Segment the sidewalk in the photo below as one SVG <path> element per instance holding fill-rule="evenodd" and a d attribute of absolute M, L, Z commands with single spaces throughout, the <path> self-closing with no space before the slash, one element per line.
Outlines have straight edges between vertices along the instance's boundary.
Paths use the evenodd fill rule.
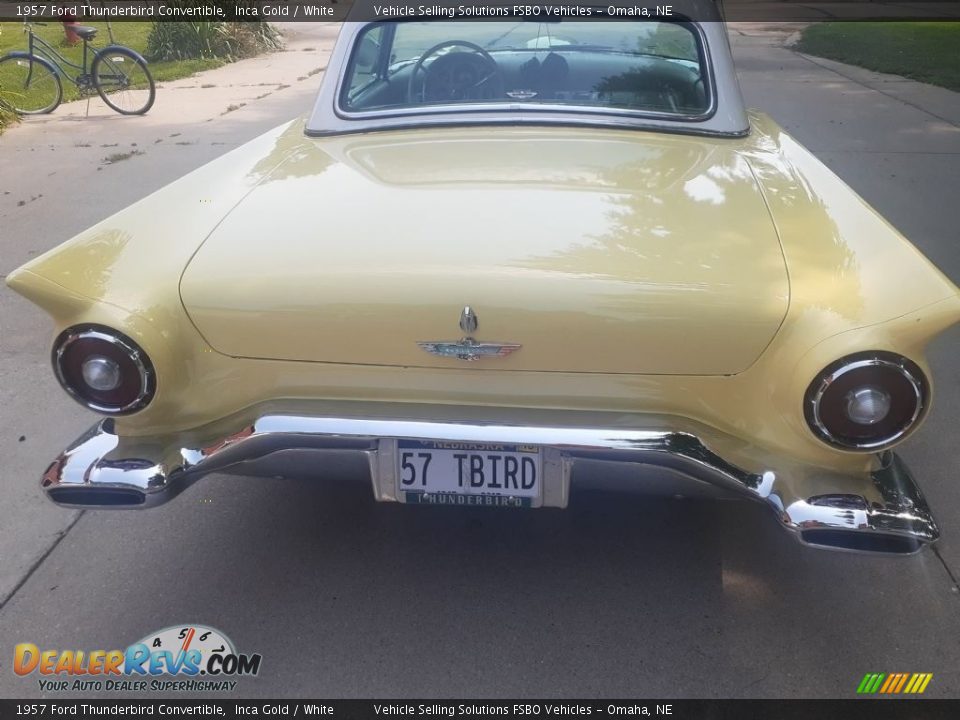
<path fill-rule="evenodd" d="M 960 128 L 960 93 L 944 88 L 915 81 L 899 76 L 882 73 L 798 52 L 790 48 L 798 35 L 809 23 L 730 23 L 729 29 L 736 62 L 742 74 L 756 69 L 757 52 L 768 59 L 775 56 L 783 61 L 765 69 L 787 71 L 791 74 L 785 78 L 778 77 L 775 81 L 836 82 L 849 82 L 878 92 Z M 808 72 L 798 75 L 793 72 L 801 69 L 799 58 L 823 71 L 808 67 Z"/>
<path fill-rule="evenodd" d="M 70 208 L 71 220 L 51 228 L 59 241 L 151 191 L 184 173 L 183 157 L 198 166 L 274 126 L 309 111 L 339 29 L 337 23 L 277 23 L 285 38 L 284 50 L 247 59 L 190 77 L 158 84 L 156 104 L 145 117 L 126 117 L 113 112 L 97 97 L 65 104 L 49 115 L 29 117 L 0 136 L 0 219 L 5 235 L 18 233 L 10 227 L 43 219 L 43 226 L 48 229 L 52 207 L 38 200 L 57 196 L 56 209 Z M 120 162 L 144 168 L 145 174 L 131 183 L 129 177 L 117 191 L 124 198 L 106 207 L 86 202 L 82 192 L 96 173 L 109 172 Z M 0 237 L 0 274 L 4 275 L 29 258 L 28 252 L 48 249 L 10 244 Z M 102 186 L 103 178 L 97 176 L 97 187 Z"/>

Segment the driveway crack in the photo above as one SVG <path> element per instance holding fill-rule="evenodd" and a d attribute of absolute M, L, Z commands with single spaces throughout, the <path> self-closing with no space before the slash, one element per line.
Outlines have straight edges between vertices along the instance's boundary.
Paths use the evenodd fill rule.
<path fill-rule="evenodd" d="M 955 595 L 959 589 L 960 591 L 960 579 L 952 570 L 940 552 L 937 546 L 935 544 L 932 548 L 934 554 L 940 562 L 948 576 L 953 584 L 953 588 Z"/>
<path fill-rule="evenodd" d="M 62 530 L 58 534 L 55 540 L 31 566 L 6 597 L 0 601 L 0 612 L 14 598 L 17 593 L 27 582 L 46 559 L 58 546 L 73 528 L 85 513 L 82 509 L 73 520 Z"/>

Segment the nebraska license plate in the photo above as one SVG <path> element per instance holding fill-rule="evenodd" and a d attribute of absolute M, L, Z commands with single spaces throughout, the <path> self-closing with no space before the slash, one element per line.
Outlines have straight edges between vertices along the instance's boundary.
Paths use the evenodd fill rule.
<path fill-rule="evenodd" d="M 398 477 L 398 496 L 406 503 L 424 504 L 500 506 L 509 507 L 528 507 L 539 505 L 542 485 L 542 454 L 537 446 L 475 443 L 448 441 L 422 441 L 400 440 L 397 447 Z"/>

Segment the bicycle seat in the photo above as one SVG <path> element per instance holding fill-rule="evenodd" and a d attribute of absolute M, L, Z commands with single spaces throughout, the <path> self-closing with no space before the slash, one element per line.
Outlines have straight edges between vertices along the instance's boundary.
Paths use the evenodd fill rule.
<path fill-rule="evenodd" d="M 70 26 L 74 33 L 86 41 L 92 40 L 97 35 L 97 28 L 86 26 Z"/>

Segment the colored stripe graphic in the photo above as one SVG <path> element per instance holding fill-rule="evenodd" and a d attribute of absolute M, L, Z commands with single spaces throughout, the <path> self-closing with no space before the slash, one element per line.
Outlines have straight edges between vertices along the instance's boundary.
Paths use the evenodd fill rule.
<path fill-rule="evenodd" d="M 893 688 L 891 692 L 896 693 L 900 693 L 904 685 L 907 681 L 909 677 L 909 673 L 902 673 L 897 683 L 895 688 Z"/>
<path fill-rule="evenodd" d="M 933 677 L 932 673 L 866 673 L 857 688 L 857 694 L 923 694 Z"/>
<path fill-rule="evenodd" d="M 882 694 L 886 694 L 899 676 L 896 674 L 890 674 L 882 686 L 879 692 Z"/>

